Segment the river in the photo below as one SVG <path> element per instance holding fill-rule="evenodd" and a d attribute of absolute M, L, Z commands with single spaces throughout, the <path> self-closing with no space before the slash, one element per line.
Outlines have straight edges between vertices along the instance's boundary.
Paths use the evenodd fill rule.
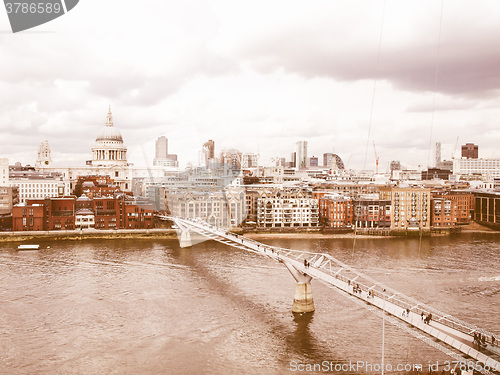
<path fill-rule="evenodd" d="M 40 242 L 41 249 L 37 251 L 17 251 L 17 244 L 0 243 L 0 374 L 255 374 L 326 373 L 321 371 L 310 371 L 321 364 L 345 369 L 334 373 L 374 373 L 382 355 L 382 319 L 367 308 L 348 299 L 334 290 L 313 281 L 312 286 L 316 311 L 311 315 L 295 316 L 290 312 L 296 283 L 284 266 L 269 259 L 209 241 L 182 250 L 174 240 L 104 240 Z M 325 239 L 264 239 L 264 243 L 301 250 L 326 252 L 389 286 L 464 320 L 500 334 L 500 238 L 498 234 L 462 234 L 421 239 L 389 238 Z M 389 324 L 385 324 L 384 362 L 392 365 L 444 363 L 452 358 Z M 353 363 L 361 364 L 365 367 L 352 368 Z"/>

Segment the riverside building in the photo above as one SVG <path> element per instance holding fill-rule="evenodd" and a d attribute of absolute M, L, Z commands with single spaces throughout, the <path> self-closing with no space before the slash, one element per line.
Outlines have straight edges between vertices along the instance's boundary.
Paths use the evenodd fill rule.
<path fill-rule="evenodd" d="M 380 190 L 380 199 L 389 200 L 391 204 L 391 229 L 430 230 L 431 220 L 431 189 L 418 187 L 382 187 Z"/>
<path fill-rule="evenodd" d="M 91 199 L 83 195 L 81 197 L 71 196 L 52 198 L 28 200 L 25 204 L 21 204 L 13 207 L 13 231 L 62 230 L 70 230 L 82 228 L 111 229 L 146 229 L 153 228 L 153 206 L 146 204 L 138 204 L 131 198 L 123 194 L 118 196 L 95 197 Z"/>
<path fill-rule="evenodd" d="M 320 221 L 323 226 L 334 228 L 340 228 L 351 227 L 353 220 L 353 203 L 351 198 L 338 194 L 324 194 L 319 200 L 319 209 Z"/>
<path fill-rule="evenodd" d="M 318 200 L 310 197 L 303 190 L 290 190 L 279 191 L 261 191 L 258 200 L 258 227 L 317 227 L 319 224 L 319 213 Z"/>
<path fill-rule="evenodd" d="M 244 189 L 240 188 L 235 188 L 217 189 L 198 186 L 193 188 L 179 187 L 175 188 L 165 189 L 165 196 L 167 209 L 173 216 L 192 219 L 200 218 L 211 225 L 227 228 L 237 226 L 246 219 L 246 202 Z"/>
<path fill-rule="evenodd" d="M 391 225 L 391 204 L 390 200 L 378 199 L 361 199 L 353 201 L 354 211 L 354 223 L 357 228 L 372 228 L 389 229 Z"/>
<path fill-rule="evenodd" d="M 490 227 L 496 230 L 500 230 L 500 193 L 496 192 L 475 192 L 474 216 L 474 220 L 480 224 Z"/>
<path fill-rule="evenodd" d="M 443 227 L 452 226 L 460 224 L 467 224 L 471 221 L 474 204 L 474 195 L 468 192 L 452 191 L 446 192 L 433 192 L 431 200 L 431 223 L 433 227 Z"/>

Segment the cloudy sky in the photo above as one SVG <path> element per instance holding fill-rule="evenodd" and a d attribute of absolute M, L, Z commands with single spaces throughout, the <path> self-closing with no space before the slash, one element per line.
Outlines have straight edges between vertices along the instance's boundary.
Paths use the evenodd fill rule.
<path fill-rule="evenodd" d="M 462 143 L 471 142 L 478 144 L 481 158 L 500 157 L 500 4 L 497 0 L 485 1 L 430 0 L 418 1 L 385 0 L 368 1 L 299 1 L 171 0 L 109 1 L 82 0 L 71 12 L 51 22 L 28 31 L 12 34 L 6 12 L 0 10 L 0 157 L 33 165 L 39 144 L 44 138 L 50 142 L 54 163 L 79 165 L 88 159 L 96 136 L 105 123 L 108 105 L 129 149 L 130 161 L 141 164 L 151 156 L 154 139 L 162 134 L 169 138 L 169 152 L 178 154 L 181 162 L 196 161 L 203 142 L 213 138 L 218 152 L 227 148 L 259 153 L 263 162 L 277 156 L 289 158 L 298 140 L 308 140 L 310 156 L 331 152 L 338 153 L 351 168 L 364 169 L 375 167 L 373 145 L 375 141 L 382 171 L 394 159 L 408 166 L 428 165 L 431 144 L 441 141 L 443 158 L 452 158 L 458 138 L 457 156 Z"/>

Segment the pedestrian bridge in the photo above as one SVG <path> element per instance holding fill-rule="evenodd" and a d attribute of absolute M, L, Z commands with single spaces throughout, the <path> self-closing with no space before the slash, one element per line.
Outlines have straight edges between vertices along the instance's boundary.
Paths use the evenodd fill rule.
<path fill-rule="evenodd" d="M 348 297 L 378 309 L 387 320 L 444 352 L 460 362 L 474 360 L 482 373 L 500 373 L 500 357 L 499 336 L 440 311 L 378 282 L 328 254 L 299 251 L 271 246 L 238 235 L 223 229 L 211 226 L 202 220 L 163 216 L 161 219 L 174 221 L 177 226 L 181 248 L 192 245 L 193 237 L 197 234 L 230 246 L 265 256 L 281 263 L 288 269 L 297 282 L 292 312 L 305 313 L 315 311 L 310 281 L 314 279 L 340 291 Z M 479 335 L 482 339 L 479 344 L 474 341 Z"/>

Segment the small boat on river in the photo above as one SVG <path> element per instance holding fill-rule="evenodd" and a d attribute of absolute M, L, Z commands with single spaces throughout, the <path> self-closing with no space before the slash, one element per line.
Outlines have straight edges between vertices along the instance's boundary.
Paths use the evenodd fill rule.
<path fill-rule="evenodd" d="M 39 249 L 39 245 L 32 245 L 27 244 L 23 245 L 20 245 L 18 246 L 18 250 L 37 250 Z"/>

